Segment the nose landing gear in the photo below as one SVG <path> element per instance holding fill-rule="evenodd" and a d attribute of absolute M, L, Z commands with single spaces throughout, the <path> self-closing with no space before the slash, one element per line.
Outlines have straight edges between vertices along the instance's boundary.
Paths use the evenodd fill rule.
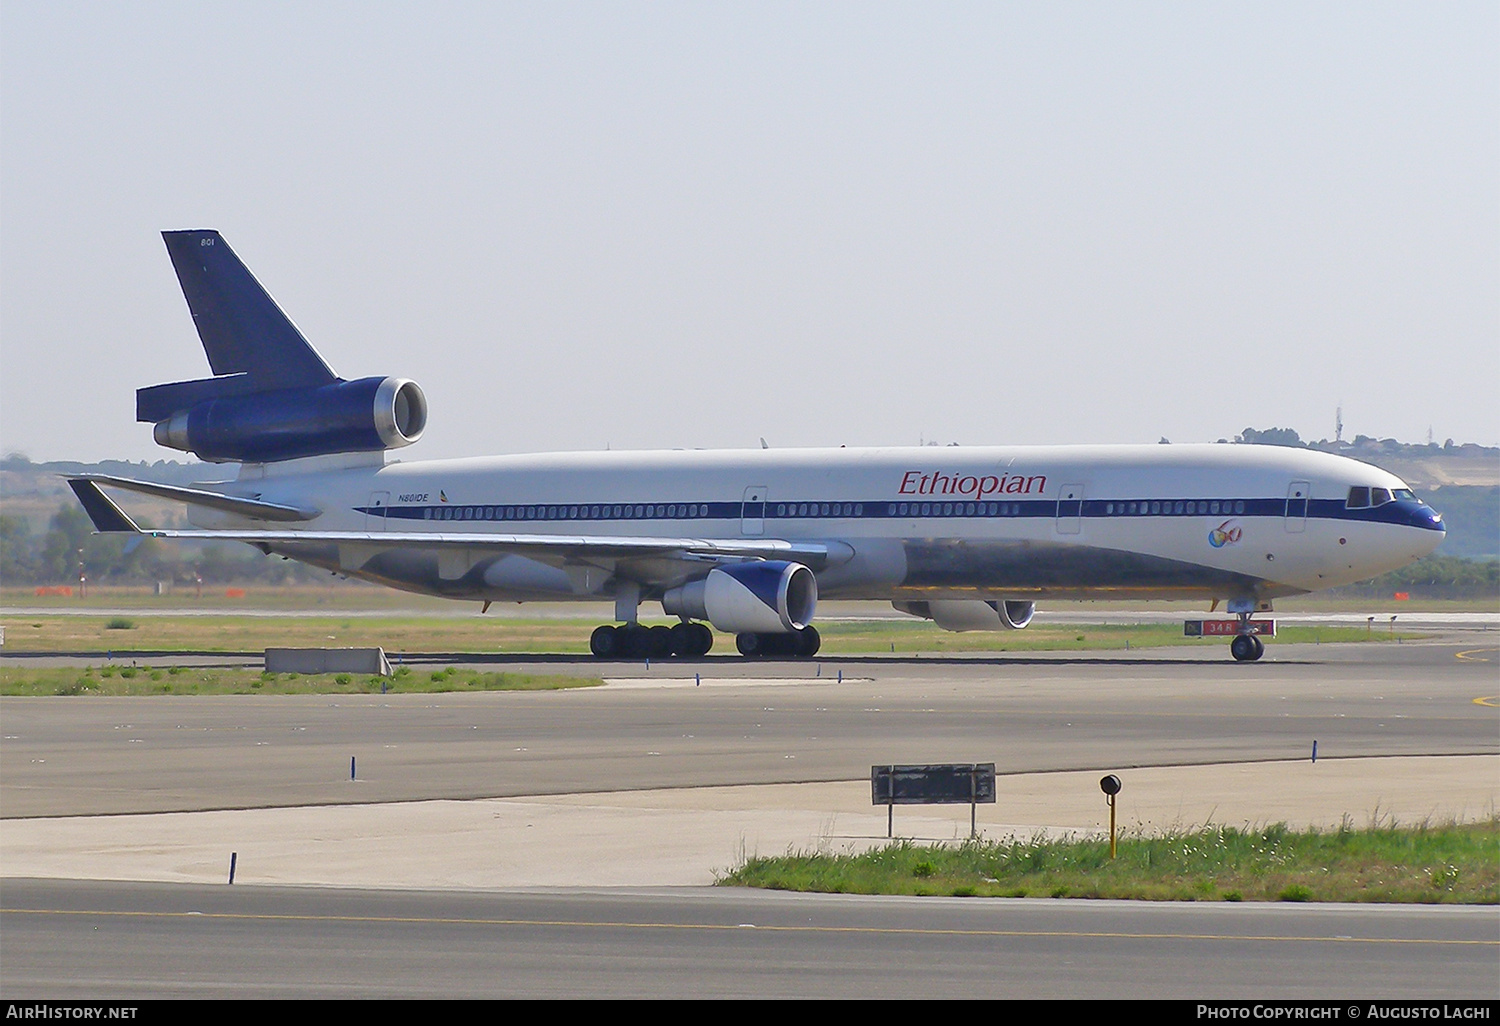
<path fill-rule="evenodd" d="M 1257 661 L 1264 653 L 1264 645 L 1256 633 L 1256 628 L 1251 621 L 1254 611 L 1254 604 L 1242 602 L 1232 602 L 1229 609 L 1238 616 L 1237 634 L 1231 643 L 1231 654 L 1236 661 Z"/>
<path fill-rule="evenodd" d="M 1254 661 L 1260 659 L 1264 652 L 1264 645 L 1258 637 L 1252 634 L 1240 634 L 1235 637 L 1231 643 L 1231 654 L 1236 661 Z"/>

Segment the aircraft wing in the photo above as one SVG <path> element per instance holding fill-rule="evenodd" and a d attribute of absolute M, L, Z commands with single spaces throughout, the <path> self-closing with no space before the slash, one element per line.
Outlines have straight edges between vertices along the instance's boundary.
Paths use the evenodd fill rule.
<path fill-rule="evenodd" d="M 238 541 L 275 548 L 296 543 L 332 544 L 391 549 L 430 549 L 459 548 L 518 554 L 551 561 L 573 558 L 623 559 L 674 556 L 708 560 L 771 558 L 798 560 L 815 569 L 848 561 L 854 549 L 842 542 L 805 542 L 776 539 L 718 539 L 677 537 L 505 534 L 438 532 L 260 531 L 140 530 L 144 537 L 209 541 Z"/>
<path fill-rule="evenodd" d="M 680 537 L 526 534 L 433 531 L 429 532 L 376 531 L 368 532 L 299 530 L 187 530 L 141 529 L 98 488 L 99 482 L 242 513 L 245 505 L 301 513 L 289 507 L 190 489 L 89 474 L 69 480 L 99 532 L 132 532 L 151 538 L 211 541 L 237 541 L 274 548 L 297 544 L 329 544 L 388 549 L 463 549 L 517 554 L 552 562 L 595 559 L 623 560 L 656 557 L 707 560 L 774 558 L 798 560 L 815 570 L 847 561 L 854 553 L 851 547 L 841 542 L 806 542 L 764 538 L 726 539 Z M 186 493 L 207 496 L 222 503 L 187 497 Z M 281 515 L 275 519 L 303 519 L 299 516 Z M 272 520 L 265 512 L 252 515 Z"/>

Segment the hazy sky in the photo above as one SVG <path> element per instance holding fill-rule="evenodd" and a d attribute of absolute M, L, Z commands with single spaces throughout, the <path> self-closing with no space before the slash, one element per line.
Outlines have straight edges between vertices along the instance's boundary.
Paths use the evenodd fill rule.
<path fill-rule="evenodd" d="M 429 430 L 407 458 L 561 449 L 944 442 L 979 444 L 1214 440 L 1255 425 L 1331 437 L 1341 402 L 1346 434 L 1500 442 L 1500 3 L 1493 3 L 483 3 L 80 3 L 2 1 L 0 13 L 0 448 L 40 459 L 171 458 L 134 419 L 134 388 L 209 373 L 158 231 L 217 227 L 340 375 L 414 377 L 431 401 Z"/>

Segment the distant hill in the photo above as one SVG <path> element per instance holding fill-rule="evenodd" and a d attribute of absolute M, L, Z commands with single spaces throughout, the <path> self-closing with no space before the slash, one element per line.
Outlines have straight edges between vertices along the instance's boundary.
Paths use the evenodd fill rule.
<path fill-rule="evenodd" d="M 0 461 L 0 514 L 24 519 L 33 533 L 44 532 L 51 518 L 61 506 L 77 506 L 76 500 L 66 482 L 65 475 L 98 473 L 168 484 L 187 485 L 198 482 L 230 479 L 237 471 L 237 466 L 163 460 L 152 463 L 107 460 L 97 463 L 70 461 L 33 463 L 25 457 L 12 454 Z M 115 492 L 114 496 L 130 514 L 145 517 L 156 527 L 186 526 L 182 505 L 177 503 Z"/>
<path fill-rule="evenodd" d="M 1241 444 L 1261 444 L 1315 449 L 1356 459 L 1385 469 L 1401 477 L 1416 490 L 1422 491 L 1452 485 L 1475 486 L 1500 486 L 1500 447 L 1487 447 L 1472 443 L 1456 444 L 1450 439 L 1442 445 L 1408 443 L 1359 435 L 1351 442 L 1331 440 L 1303 441 L 1295 430 L 1287 428 L 1256 429 L 1247 428 L 1232 441 Z"/>
<path fill-rule="evenodd" d="M 1265 444 L 1313 449 L 1338 454 L 1377 466 L 1401 478 L 1443 515 L 1449 532 L 1437 555 L 1466 558 L 1500 558 L 1500 447 L 1488 447 L 1470 443 L 1414 444 L 1357 435 L 1353 442 L 1322 440 L 1304 443 L 1293 429 L 1274 428 L 1263 430 L 1247 428 L 1232 441 L 1238 444 Z"/>

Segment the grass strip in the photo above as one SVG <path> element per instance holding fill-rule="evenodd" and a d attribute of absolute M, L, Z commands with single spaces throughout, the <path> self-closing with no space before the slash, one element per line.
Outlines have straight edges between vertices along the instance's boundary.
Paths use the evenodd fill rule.
<path fill-rule="evenodd" d="M 254 651 L 270 647 L 384 647 L 389 653 L 419 651 L 528 654 L 585 654 L 596 620 L 400 617 L 301 616 L 297 617 L 205 616 L 72 616 L 37 614 L 3 619 L 6 649 L 29 652 Z M 824 655 L 1063 651 L 1096 651 L 1195 645 L 1214 652 L 1227 648 L 1226 638 L 1184 638 L 1181 623 L 1033 626 L 1023 631 L 949 633 L 927 622 L 903 621 L 831 621 L 818 624 Z M 1356 626 L 1280 626 L 1277 643 L 1387 642 L 1421 636 Z M 714 654 L 734 653 L 734 636 L 717 633 Z"/>
<path fill-rule="evenodd" d="M 1121 838 L 1116 859 L 1111 859 L 1107 838 L 1001 841 L 972 840 L 952 845 L 921 845 L 900 841 L 860 854 L 791 853 L 777 857 L 752 858 L 719 880 L 719 884 L 826 893 L 1083 898 L 1177 901 L 1283 901 L 1490 904 L 1500 903 L 1500 818 L 1481 823 L 1353 828 L 1292 830 L 1282 823 L 1261 828 L 1208 827 L 1197 831 Z"/>
<path fill-rule="evenodd" d="M 0 668 L 0 696 L 106 695 L 110 696 L 267 694 L 277 695 L 413 693 L 552 690 L 600 686 L 604 680 L 595 677 L 464 670 L 452 666 L 436 671 L 415 671 L 408 667 L 397 667 L 392 677 L 350 673 L 322 674 L 273 673 L 231 668 L 124 666 L 110 664 L 102 667 Z"/>

